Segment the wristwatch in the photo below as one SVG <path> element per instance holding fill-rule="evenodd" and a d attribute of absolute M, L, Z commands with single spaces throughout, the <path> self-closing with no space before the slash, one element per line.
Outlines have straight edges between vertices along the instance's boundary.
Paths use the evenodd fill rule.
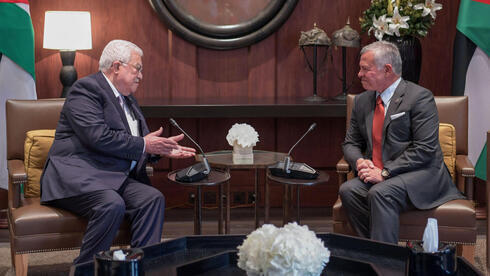
<path fill-rule="evenodd" d="M 384 168 L 383 168 L 381 172 L 381 176 L 386 179 L 388 179 L 390 176 L 390 174 L 388 170 Z"/>

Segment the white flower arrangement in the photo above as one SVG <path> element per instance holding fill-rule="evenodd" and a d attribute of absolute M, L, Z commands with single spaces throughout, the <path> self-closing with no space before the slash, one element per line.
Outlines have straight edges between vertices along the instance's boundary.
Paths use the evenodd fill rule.
<path fill-rule="evenodd" d="M 398 37 L 405 36 L 416 36 L 423 37 L 427 35 L 428 31 L 435 21 L 436 17 L 436 12 L 443 8 L 442 4 L 436 3 L 435 0 L 371 0 L 371 4 L 369 8 L 363 12 L 362 16 L 359 18 L 362 31 L 367 31 L 369 36 L 372 31 L 377 39 L 381 40 L 386 36 L 394 36 Z"/>
<path fill-rule="evenodd" d="M 270 224 L 266 224 L 249 234 L 241 246 L 237 246 L 239 259 L 237 265 L 242 269 L 246 271 L 248 276 L 274 276 L 285 275 L 298 276 L 302 275 L 306 276 L 321 275 L 325 265 L 329 262 L 330 252 L 324 245 L 323 241 L 316 237 L 315 233 L 309 230 L 307 226 L 300 226 L 295 222 L 288 224 L 281 228 L 278 228 Z"/>
<path fill-rule="evenodd" d="M 255 146 L 259 139 L 258 140 L 259 135 L 258 134 L 253 127 L 245 123 L 240 124 L 236 123 L 230 129 L 227 134 L 226 138 L 230 146 L 234 146 L 234 142 L 235 143 L 245 148 L 248 147 Z"/>

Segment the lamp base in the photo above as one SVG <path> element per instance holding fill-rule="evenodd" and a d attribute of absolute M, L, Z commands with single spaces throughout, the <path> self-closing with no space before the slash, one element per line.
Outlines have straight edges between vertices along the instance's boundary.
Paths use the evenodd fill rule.
<path fill-rule="evenodd" d="M 334 100 L 339 101 L 345 102 L 346 100 L 346 93 L 343 93 L 343 92 L 339 94 L 333 98 Z"/>
<path fill-rule="evenodd" d="M 73 84 L 77 79 L 77 74 L 76 70 L 74 66 L 74 62 L 76 54 L 76 51 L 60 51 L 60 54 L 62 62 L 62 68 L 60 72 L 60 80 L 63 86 L 61 97 L 64 98 L 67 96 L 69 90 Z"/>
<path fill-rule="evenodd" d="M 324 102 L 328 100 L 326 99 L 321 97 L 315 94 L 315 95 L 304 98 L 304 101 L 311 102 Z"/>

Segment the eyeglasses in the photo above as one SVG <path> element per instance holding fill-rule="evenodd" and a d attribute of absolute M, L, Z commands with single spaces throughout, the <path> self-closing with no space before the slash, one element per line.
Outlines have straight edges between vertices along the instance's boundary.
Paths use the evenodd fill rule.
<path fill-rule="evenodd" d="M 125 66 L 129 65 L 135 69 L 138 73 L 142 73 L 143 71 L 143 66 L 139 64 L 135 65 L 130 63 L 125 63 L 127 62 L 120 61 L 122 65 L 123 64 Z"/>

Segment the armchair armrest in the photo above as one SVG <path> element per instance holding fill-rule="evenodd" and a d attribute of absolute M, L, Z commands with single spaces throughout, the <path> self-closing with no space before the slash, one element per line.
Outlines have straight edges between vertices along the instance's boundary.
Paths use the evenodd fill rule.
<path fill-rule="evenodd" d="M 24 185 L 27 181 L 27 175 L 25 169 L 23 160 L 8 160 L 7 164 L 9 188 L 8 193 L 8 204 L 9 208 L 15 208 L 19 207 L 21 196 L 21 185 Z"/>
<path fill-rule="evenodd" d="M 343 156 L 338 162 L 336 165 L 336 169 L 339 176 L 338 179 L 339 182 L 338 183 L 339 186 L 346 181 L 347 181 L 347 174 L 351 171 L 350 166 L 347 161 L 346 162 Z"/>
<path fill-rule="evenodd" d="M 473 200 L 474 185 L 473 180 L 475 176 L 475 170 L 473 165 L 469 159 L 467 155 L 456 155 L 456 164 L 455 164 L 457 176 L 456 177 L 456 184 L 459 189 L 464 192 L 469 200 Z"/>

